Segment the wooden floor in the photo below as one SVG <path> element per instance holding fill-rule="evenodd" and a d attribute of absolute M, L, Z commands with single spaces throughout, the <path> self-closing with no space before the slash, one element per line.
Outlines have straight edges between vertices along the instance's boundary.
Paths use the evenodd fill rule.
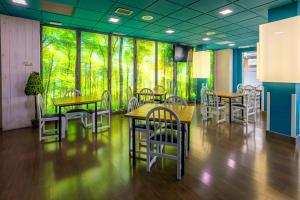
<path fill-rule="evenodd" d="M 67 200 L 85 199 L 89 200 L 96 199 L 147 199 L 151 200 L 158 199 L 211 199 L 215 200 L 222 199 L 239 200 L 252 199 L 300 199 L 299 153 L 294 146 L 271 139 L 265 139 L 265 123 L 260 115 L 255 127 L 251 124 L 247 130 L 240 124 L 228 124 L 216 125 L 212 123 L 203 129 L 198 109 L 191 127 L 191 146 L 190 155 L 186 162 L 185 175 L 181 181 L 176 181 L 176 162 L 164 160 L 157 163 L 149 175 L 146 171 L 145 161 L 139 160 L 135 168 L 131 167 L 128 150 L 128 130 L 127 119 L 120 115 L 113 116 L 111 133 L 99 134 L 95 137 L 90 131 L 86 131 L 76 123 L 70 124 L 67 139 L 61 144 L 57 142 L 39 143 L 37 131 L 29 128 L 0 133 L 0 200 L 7 200 L 21 199 L 40 200 L 56 199 Z"/>

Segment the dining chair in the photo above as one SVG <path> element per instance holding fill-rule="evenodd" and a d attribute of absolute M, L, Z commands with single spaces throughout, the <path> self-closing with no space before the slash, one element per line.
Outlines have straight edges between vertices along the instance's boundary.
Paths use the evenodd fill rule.
<path fill-rule="evenodd" d="M 262 102 L 262 98 L 261 96 L 264 90 L 264 89 L 263 85 L 260 85 L 256 87 L 256 108 L 259 109 L 261 108 L 261 104 L 264 102 Z"/>
<path fill-rule="evenodd" d="M 160 85 L 158 85 L 154 87 L 154 91 L 165 92 L 165 90 L 164 86 Z M 161 101 L 160 97 L 154 97 L 154 101 L 160 103 L 162 103 L 162 99 Z"/>
<path fill-rule="evenodd" d="M 181 158 L 181 150 L 181 123 L 176 113 L 170 109 L 165 107 L 160 106 L 154 108 L 149 111 L 146 117 L 147 133 L 148 131 L 147 138 L 147 172 L 151 173 L 150 172 L 153 165 L 158 158 L 165 158 L 177 161 L 176 162 L 177 168 L 177 179 L 180 180 L 181 178 Z M 176 148 L 176 152 L 174 156 L 174 154 L 166 153 L 166 147 L 171 147 Z M 174 124 L 177 126 L 172 126 L 170 129 L 163 125 L 167 123 L 172 120 L 172 124 Z M 153 130 L 149 129 L 154 126 Z"/>
<path fill-rule="evenodd" d="M 40 141 L 51 138 L 58 138 L 59 136 L 59 130 L 58 128 L 50 129 L 46 129 L 46 123 L 49 122 L 58 122 L 59 120 L 59 116 L 58 114 L 54 114 L 48 115 L 50 114 L 45 114 L 44 109 L 44 103 L 43 98 L 41 94 L 39 94 L 35 97 L 36 99 L 37 105 L 37 113 L 39 124 L 39 139 Z M 64 139 L 65 135 L 65 116 L 61 116 L 61 128 L 62 136 Z M 51 133 L 53 134 L 48 134 Z"/>
<path fill-rule="evenodd" d="M 154 94 L 153 90 L 152 90 L 148 88 L 144 88 L 140 90 L 139 99 L 139 103 L 142 104 L 150 103 L 154 103 Z"/>
<path fill-rule="evenodd" d="M 207 91 L 208 91 L 207 87 L 203 84 L 201 88 L 200 95 L 201 105 L 201 109 L 202 121 L 206 121 L 207 119 L 207 112 L 208 106 L 207 95 Z"/>
<path fill-rule="evenodd" d="M 186 101 L 182 98 L 178 96 L 171 96 L 169 97 L 165 100 L 164 105 L 177 105 L 186 106 L 188 105 Z M 187 129 L 188 131 L 188 126 L 189 125 L 185 124 L 185 142 L 186 140 L 185 148 L 186 146 L 185 151 L 186 158 L 188 155 L 188 137 L 189 137 L 188 133 Z M 167 123 L 165 126 L 170 129 L 175 127 L 176 129 L 176 124 L 172 123 Z"/>
<path fill-rule="evenodd" d="M 247 94 L 247 98 L 245 98 L 244 103 L 245 104 L 236 103 L 238 104 L 233 104 L 231 108 L 232 117 L 231 120 L 237 122 L 242 122 L 247 124 L 245 125 L 248 125 L 248 121 L 256 123 L 256 90 L 246 90 L 245 93 Z M 251 116 L 253 117 L 253 121 L 251 121 Z"/>
<path fill-rule="evenodd" d="M 211 118 L 216 115 L 217 123 L 218 124 L 226 121 L 226 106 L 223 104 L 219 103 L 219 98 L 215 92 L 213 91 L 208 91 L 207 93 L 208 98 L 207 113 L 207 118 Z"/>
<path fill-rule="evenodd" d="M 92 126 L 92 132 L 95 133 L 98 131 L 99 130 L 103 130 L 110 129 L 111 127 L 111 95 L 109 91 L 107 90 L 106 90 L 101 94 L 100 103 L 99 108 L 97 102 L 97 112 L 95 112 L 95 109 L 89 109 L 88 112 L 89 117 L 92 119 L 92 124 L 88 124 L 88 127 Z M 98 120 L 97 121 L 97 130 L 96 132 L 95 126 L 96 125 L 95 118 L 95 114 L 97 118 L 98 119 L 98 116 L 100 116 L 100 120 Z M 103 118 L 106 118 L 107 122 L 104 126 L 104 122 Z"/>
<path fill-rule="evenodd" d="M 138 145 L 139 143 L 139 147 L 147 146 L 146 145 L 146 136 L 147 134 L 146 123 L 140 120 L 136 120 L 135 125 L 135 127 L 132 126 L 132 120 L 130 119 L 128 120 L 129 128 L 129 152 L 132 152 L 132 132 L 134 128 L 136 133 L 137 133 L 139 140 Z M 131 112 L 139 107 L 140 105 L 137 98 L 136 97 L 132 97 L 129 101 L 128 103 L 128 107 L 127 112 Z M 140 147 L 139 150 L 136 150 L 136 153 L 142 154 L 146 154 L 146 150 L 144 151 L 140 150 L 142 149 Z"/>
<path fill-rule="evenodd" d="M 81 122 L 86 129 L 87 127 L 87 116 L 88 110 L 86 109 L 84 109 L 80 106 L 74 106 L 70 109 L 69 109 L 65 112 L 66 122 L 66 132 L 68 129 L 68 121 L 72 119 L 81 119 Z M 64 95 L 65 98 L 71 97 L 82 96 L 81 92 L 79 90 L 75 89 L 67 89 Z"/>

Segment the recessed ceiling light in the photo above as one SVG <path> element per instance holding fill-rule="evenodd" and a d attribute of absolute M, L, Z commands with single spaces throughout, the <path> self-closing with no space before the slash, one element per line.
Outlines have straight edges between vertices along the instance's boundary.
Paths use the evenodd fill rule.
<path fill-rule="evenodd" d="M 227 45 L 229 46 L 235 46 L 235 44 L 233 43 L 229 44 Z"/>
<path fill-rule="evenodd" d="M 204 41 L 209 41 L 211 39 L 207 37 L 202 39 Z"/>
<path fill-rule="evenodd" d="M 219 12 L 219 13 L 223 15 L 227 15 L 233 12 L 231 9 L 226 9 Z"/>
<path fill-rule="evenodd" d="M 119 22 L 119 18 L 114 17 L 110 17 L 108 21 L 112 23 L 118 23 Z"/>
<path fill-rule="evenodd" d="M 222 42 L 218 42 L 215 44 L 221 45 L 225 45 L 232 44 L 232 42 L 230 41 L 220 41 Z"/>
<path fill-rule="evenodd" d="M 12 0 L 13 3 L 23 5 L 27 5 L 27 4 L 26 0 Z"/>
<path fill-rule="evenodd" d="M 173 34 L 175 31 L 171 29 L 167 29 L 169 30 L 164 31 L 169 34 Z"/>
<path fill-rule="evenodd" d="M 246 46 L 241 46 L 239 47 L 240 49 L 247 48 L 255 47 L 255 45 L 244 45 Z"/>
<path fill-rule="evenodd" d="M 149 21 L 153 19 L 155 17 L 148 15 L 144 15 L 146 16 L 142 16 L 142 20 Z"/>
<path fill-rule="evenodd" d="M 215 35 L 217 33 L 215 32 L 208 32 L 205 34 L 209 36 L 210 35 Z"/>
<path fill-rule="evenodd" d="M 63 24 L 60 22 L 52 21 L 48 23 L 52 24 L 50 25 L 54 25 L 61 26 Z"/>

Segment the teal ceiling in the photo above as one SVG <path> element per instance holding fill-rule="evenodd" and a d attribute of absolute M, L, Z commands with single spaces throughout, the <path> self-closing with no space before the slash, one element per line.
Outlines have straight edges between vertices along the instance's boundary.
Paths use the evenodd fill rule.
<path fill-rule="evenodd" d="M 182 43 L 194 46 L 204 44 L 209 48 L 215 49 L 228 47 L 225 45 L 217 45 L 218 42 L 227 41 L 234 42 L 236 46 L 255 45 L 258 40 L 258 28 L 259 24 L 266 23 L 268 9 L 292 2 L 294 0 L 46 0 L 53 2 L 70 6 L 74 8 L 72 16 L 68 16 L 42 11 L 40 0 L 27 0 L 28 5 L 24 7 L 15 4 L 10 0 L 0 0 L 0 13 L 39 20 L 44 24 L 49 24 L 50 21 L 62 22 L 65 27 L 79 28 L 111 33 L 118 33 L 141 38 L 172 42 Z M 118 8 L 124 8 L 133 11 L 132 16 L 117 15 L 114 11 Z M 234 11 L 225 17 L 218 13 L 226 7 Z M 112 24 L 107 21 L 112 16 L 117 16 L 121 21 L 117 24 Z M 150 21 L 144 21 L 140 18 L 145 15 L 150 15 L 155 18 Z M 171 35 L 164 33 L 167 28 L 175 29 L 175 33 Z M 215 35 L 207 36 L 206 32 L 215 32 Z M 203 37 L 210 37 L 211 41 L 203 41 Z"/>

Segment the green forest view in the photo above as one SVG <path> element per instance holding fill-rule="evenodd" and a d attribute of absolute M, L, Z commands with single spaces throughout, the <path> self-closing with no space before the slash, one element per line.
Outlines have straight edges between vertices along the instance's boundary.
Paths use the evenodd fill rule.
<path fill-rule="evenodd" d="M 54 113 L 55 109 L 52 103 L 52 98 L 57 97 L 62 97 L 64 94 L 67 88 L 75 88 L 75 74 L 76 52 L 76 32 L 72 30 L 54 28 L 52 27 L 44 27 L 42 37 L 42 77 L 44 87 L 44 91 L 45 107 L 46 111 L 50 113 Z"/>
<path fill-rule="evenodd" d="M 108 67 L 109 63 L 109 36 L 104 34 L 85 32 L 80 32 L 80 46 L 77 42 L 77 35 L 75 30 L 43 26 L 42 31 L 42 79 L 45 90 L 43 95 L 45 100 L 45 108 L 47 113 L 54 113 L 55 109 L 52 103 L 53 98 L 63 97 L 66 89 L 75 88 L 79 88 L 84 96 L 96 95 L 100 97 L 103 91 L 108 89 L 111 84 L 112 106 L 112 111 L 126 110 L 127 106 L 128 98 L 134 87 L 134 39 L 132 38 L 117 36 L 111 36 L 111 75 L 109 79 L 109 71 Z M 157 84 L 164 86 L 169 95 L 173 95 L 173 45 L 168 43 L 157 42 L 145 40 L 136 40 L 137 56 L 137 90 L 147 87 L 153 89 L 155 86 L 156 74 L 157 74 Z M 190 63 L 177 63 L 177 71 L 178 95 L 186 99 L 195 97 L 194 82 L 191 77 L 192 67 Z M 76 70 L 76 59 L 77 53 L 80 57 L 80 66 Z M 155 45 L 157 45 L 157 73 L 155 67 Z M 77 46 L 81 47 L 77 51 Z"/>

